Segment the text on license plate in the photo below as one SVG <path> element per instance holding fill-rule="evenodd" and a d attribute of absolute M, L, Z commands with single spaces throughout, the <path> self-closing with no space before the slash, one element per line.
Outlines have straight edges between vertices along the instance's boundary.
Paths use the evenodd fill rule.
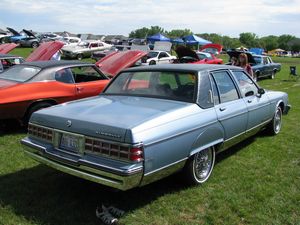
<path fill-rule="evenodd" d="M 60 148 L 67 150 L 72 151 L 78 152 L 79 150 L 79 139 L 75 136 L 70 135 L 66 134 L 62 134 L 60 145 Z"/>

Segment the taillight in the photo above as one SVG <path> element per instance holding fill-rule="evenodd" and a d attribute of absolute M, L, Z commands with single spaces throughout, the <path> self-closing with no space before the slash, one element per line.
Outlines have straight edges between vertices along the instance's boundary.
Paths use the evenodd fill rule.
<path fill-rule="evenodd" d="M 134 147 L 130 149 L 130 160 L 135 162 L 139 162 L 143 160 L 143 147 L 141 146 L 139 147 Z"/>

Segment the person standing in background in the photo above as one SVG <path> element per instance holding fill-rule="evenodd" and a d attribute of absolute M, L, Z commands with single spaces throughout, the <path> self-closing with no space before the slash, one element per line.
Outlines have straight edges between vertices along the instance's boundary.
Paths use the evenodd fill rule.
<path fill-rule="evenodd" d="M 243 68 L 254 80 L 255 81 L 256 81 L 256 77 L 255 77 L 252 69 L 250 64 L 248 62 L 248 58 L 247 54 L 243 53 L 242 52 L 239 56 L 239 66 Z"/>

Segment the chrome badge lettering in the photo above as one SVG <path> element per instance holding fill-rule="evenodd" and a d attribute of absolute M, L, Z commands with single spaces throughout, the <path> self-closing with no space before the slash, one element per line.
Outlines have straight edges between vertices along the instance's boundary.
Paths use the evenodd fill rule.
<path fill-rule="evenodd" d="M 121 138 L 121 136 L 117 134 L 105 132 L 100 131 L 96 131 L 96 134 L 109 137 L 117 138 Z"/>

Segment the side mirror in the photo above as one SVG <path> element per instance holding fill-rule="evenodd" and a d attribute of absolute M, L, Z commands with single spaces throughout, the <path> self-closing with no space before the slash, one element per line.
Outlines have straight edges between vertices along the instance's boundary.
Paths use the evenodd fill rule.
<path fill-rule="evenodd" d="M 258 97 L 261 97 L 264 93 L 265 95 L 265 90 L 263 88 L 259 88 L 258 91 Z"/>

